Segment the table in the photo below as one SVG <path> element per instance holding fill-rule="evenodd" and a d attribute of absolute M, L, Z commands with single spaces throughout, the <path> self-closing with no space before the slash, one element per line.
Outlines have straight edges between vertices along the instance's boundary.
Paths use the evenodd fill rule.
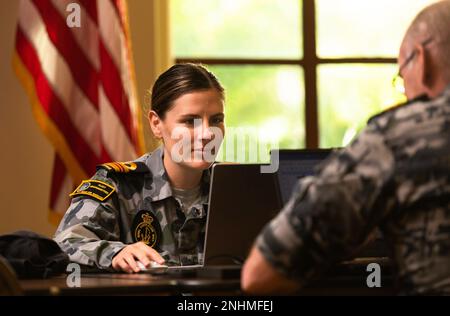
<path fill-rule="evenodd" d="M 66 274 L 42 280 L 20 280 L 20 285 L 25 295 L 147 295 L 182 295 L 186 294 L 193 295 L 243 295 L 240 289 L 239 273 L 225 277 L 204 274 L 183 276 L 177 275 L 127 274 L 123 273 L 81 273 L 80 287 L 71 287 L 67 285 L 67 278 Z M 388 258 L 363 258 L 341 263 L 331 270 L 328 275 L 314 282 L 299 291 L 297 295 L 395 295 L 391 266 Z M 366 283 L 367 274 L 366 267 L 370 262 L 377 262 L 383 269 L 381 288 L 369 288 Z"/>
<path fill-rule="evenodd" d="M 19 280 L 24 295 L 180 295 L 184 293 L 207 293 L 213 295 L 222 295 L 225 293 L 232 295 L 240 295 L 240 283 L 239 279 L 227 280 L 214 279 L 182 278 L 180 279 L 169 276 L 156 276 L 148 274 L 131 274 L 109 273 L 103 273 L 101 274 L 92 274 L 82 275 L 80 281 L 80 287 L 71 287 L 67 285 L 67 275 L 61 275 L 46 279 Z"/>

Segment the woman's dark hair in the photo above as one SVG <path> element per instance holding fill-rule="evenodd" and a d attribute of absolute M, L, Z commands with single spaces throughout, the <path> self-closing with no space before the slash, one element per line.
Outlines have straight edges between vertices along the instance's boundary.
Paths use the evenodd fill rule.
<path fill-rule="evenodd" d="M 215 76 L 203 66 L 199 64 L 187 63 L 176 64 L 160 75 L 153 86 L 151 94 L 151 110 L 155 111 L 161 119 L 164 119 L 165 114 L 172 106 L 176 99 L 187 93 L 215 88 L 220 94 L 223 100 L 224 98 L 224 89 Z"/>

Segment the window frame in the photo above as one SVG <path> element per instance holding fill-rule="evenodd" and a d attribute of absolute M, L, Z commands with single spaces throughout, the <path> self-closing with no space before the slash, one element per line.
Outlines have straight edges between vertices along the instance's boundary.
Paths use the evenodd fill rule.
<path fill-rule="evenodd" d="M 320 65 L 329 64 L 396 64 L 396 58 L 373 57 L 353 57 L 349 58 L 345 57 L 335 58 L 320 58 L 317 54 L 317 49 L 316 42 L 317 36 L 315 0 L 297 0 L 302 2 L 302 28 L 301 32 L 303 35 L 303 58 L 297 59 L 267 59 L 257 58 L 253 59 L 249 58 L 197 58 L 175 57 L 175 63 L 182 63 L 187 62 L 202 63 L 208 65 L 219 65 L 223 66 L 232 65 L 296 65 L 303 69 L 304 75 L 305 107 L 304 106 L 305 128 L 305 148 L 312 149 L 319 148 L 319 138 L 318 95 L 319 95 L 317 77 L 318 69 Z"/>

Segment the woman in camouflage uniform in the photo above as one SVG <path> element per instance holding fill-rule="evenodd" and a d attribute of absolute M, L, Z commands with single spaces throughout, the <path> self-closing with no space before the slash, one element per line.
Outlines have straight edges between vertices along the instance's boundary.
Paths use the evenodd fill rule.
<path fill-rule="evenodd" d="M 72 194 L 72 202 L 56 232 L 55 239 L 73 262 L 105 269 L 113 269 L 130 273 L 140 271 L 138 261 L 148 267 L 152 261 L 169 265 L 187 265 L 203 263 L 203 245 L 209 185 L 209 168 L 223 139 L 224 127 L 224 90 L 216 77 L 202 66 L 193 64 L 177 64 L 161 74 L 153 86 L 151 97 L 151 108 L 147 116 L 153 133 L 163 143 L 161 147 L 131 162 L 114 162 L 101 165 L 91 179 L 83 181 Z"/>

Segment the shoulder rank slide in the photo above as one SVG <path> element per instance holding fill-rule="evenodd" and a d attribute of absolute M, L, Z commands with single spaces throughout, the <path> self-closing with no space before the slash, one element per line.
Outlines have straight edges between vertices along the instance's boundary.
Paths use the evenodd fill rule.
<path fill-rule="evenodd" d="M 97 170 L 100 169 L 105 169 L 109 173 L 145 173 L 149 172 L 149 170 L 145 163 L 137 161 L 138 162 L 113 162 L 102 164 L 97 166 Z"/>
<path fill-rule="evenodd" d="M 115 188 L 109 184 L 98 180 L 83 180 L 81 184 L 77 187 L 75 191 L 70 194 L 71 198 L 72 197 L 80 195 L 84 195 L 95 199 L 101 202 L 105 201 L 115 190 Z"/>
<path fill-rule="evenodd" d="M 120 173 L 126 173 L 137 170 L 137 164 L 134 162 L 109 162 L 111 163 L 106 163 L 99 166 L 109 170 L 107 171 L 112 171 Z"/>

